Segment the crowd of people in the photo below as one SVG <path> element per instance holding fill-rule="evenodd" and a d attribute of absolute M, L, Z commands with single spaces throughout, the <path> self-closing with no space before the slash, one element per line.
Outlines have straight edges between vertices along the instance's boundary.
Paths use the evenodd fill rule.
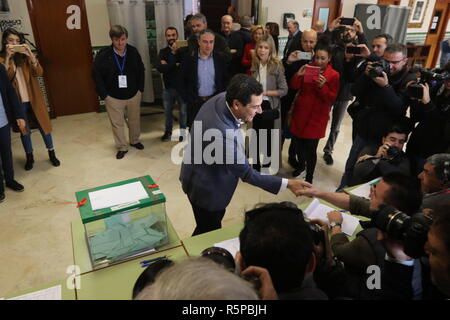
<path fill-rule="evenodd" d="M 199 12 L 186 21 L 186 31 L 168 25 L 165 31 L 166 47 L 161 49 L 155 64 L 164 81 L 163 102 L 165 113 L 165 128 L 161 140 L 168 141 L 172 138 L 174 105 L 180 106 L 180 141 L 188 140 L 180 174 L 181 185 L 192 206 L 196 222 L 195 235 L 218 229 L 240 179 L 274 194 L 288 189 L 296 195 L 321 199 L 353 214 L 367 217 L 369 221 L 361 223 L 363 229 L 351 242 L 342 231 L 343 216 L 340 211 L 328 212 L 329 223 L 320 220 L 306 221 L 295 204 L 286 202 L 267 204 L 245 213 L 244 227 L 239 236 L 240 248 L 232 267 L 227 270 L 208 260 L 211 255 L 181 263 L 152 264 L 138 280 L 133 295 L 137 299 L 435 299 L 450 298 L 450 77 L 421 82 L 422 73 L 408 67 L 407 46 L 394 42 L 389 34 L 380 34 L 368 43 L 361 23 L 355 18 L 350 26 L 338 17 L 325 28 L 320 21 L 310 29 L 301 31 L 297 20 L 287 21 L 288 38 L 280 60 L 279 25 L 269 22 L 266 26 L 255 25 L 249 16 L 240 17 L 237 31 L 232 15 L 223 15 L 220 30 L 210 30 L 205 16 Z M 54 166 L 60 165 L 53 147 L 50 122 L 36 79 L 42 72 L 39 62 L 26 44 L 20 53 L 14 46 L 24 43 L 20 34 L 12 30 L 3 32 L 0 73 L 0 151 L 6 186 L 18 192 L 25 188 L 13 179 L 10 126 L 18 126 L 26 154 L 25 170 L 32 169 L 34 160 L 30 137 L 29 113 L 36 121 Z M 140 101 L 144 86 L 144 65 L 138 50 L 127 42 L 128 32 L 123 26 L 113 26 L 110 31 L 111 45 L 96 54 L 93 70 L 97 93 L 105 102 L 117 150 L 116 159 L 123 159 L 130 145 L 139 150 L 145 149 L 140 140 Z M 319 140 L 324 138 L 331 113 L 331 127 L 322 157 L 327 165 L 333 165 L 333 151 L 346 111 L 353 119 L 351 147 L 340 184 L 335 192 L 322 191 L 313 186 Z M 285 139 L 290 139 L 288 165 L 292 167 L 293 180 L 262 174 L 263 168 L 270 167 L 275 157 L 282 163 L 281 152 Z M 197 163 L 197 152 L 209 148 L 200 135 L 211 129 L 223 134 L 211 164 L 204 159 Z M 372 187 L 369 200 L 342 192 L 344 188 L 370 181 L 381 176 L 380 182 Z M 256 155 L 248 156 L 240 129 L 243 124 L 251 125 L 255 132 Z M 381 286 L 368 287 L 368 267 L 379 267 Z M 187 41 L 178 41 L 180 31 L 188 36 Z M 306 170 L 305 182 L 295 178 Z M 5 199 L 1 176 L 0 201 Z M 450 72 L 450 63 L 446 62 L 443 72 Z M 124 132 L 127 124 L 129 132 L 129 143 Z M 411 94 L 413 88 L 421 90 L 419 95 Z M 278 142 L 273 148 L 272 132 Z"/>

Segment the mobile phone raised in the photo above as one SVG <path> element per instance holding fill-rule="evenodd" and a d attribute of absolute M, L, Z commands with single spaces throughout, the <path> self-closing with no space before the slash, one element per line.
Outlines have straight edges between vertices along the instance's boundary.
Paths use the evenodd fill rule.
<path fill-rule="evenodd" d="M 342 18 L 340 19 L 340 23 L 341 25 L 345 25 L 352 26 L 354 24 L 355 20 L 355 18 Z"/>
<path fill-rule="evenodd" d="M 359 47 L 351 46 L 347 46 L 346 49 L 346 53 L 349 54 L 361 54 L 361 49 L 363 48 Z"/>
<path fill-rule="evenodd" d="M 297 59 L 304 60 L 311 60 L 312 58 L 312 54 L 309 52 L 298 52 L 297 57 L 299 58 Z"/>

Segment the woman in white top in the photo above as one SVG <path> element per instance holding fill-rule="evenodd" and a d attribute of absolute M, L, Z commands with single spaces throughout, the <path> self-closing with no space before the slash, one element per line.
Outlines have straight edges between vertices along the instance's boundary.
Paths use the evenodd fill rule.
<path fill-rule="evenodd" d="M 252 76 L 262 84 L 264 92 L 263 93 L 262 114 L 258 114 L 254 117 L 253 126 L 257 133 L 257 138 L 252 144 L 250 150 L 250 155 L 254 160 L 254 166 L 258 171 L 262 167 L 271 167 L 277 171 L 281 166 L 281 137 L 280 98 L 286 94 L 288 89 L 284 73 L 284 69 L 280 60 L 276 55 L 273 41 L 267 37 L 265 37 L 256 43 L 255 50 L 253 54 L 251 70 Z M 261 154 L 264 160 L 260 164 Z M 253 150 L 257 151 L 257 155 L 252 153 Z M 273 137 L 271 142 L 271 135 Z"/>

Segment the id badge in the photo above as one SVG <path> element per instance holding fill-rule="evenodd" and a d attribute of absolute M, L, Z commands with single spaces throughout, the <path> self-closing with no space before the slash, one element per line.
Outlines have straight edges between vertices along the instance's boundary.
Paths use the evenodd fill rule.
<path fill-rule="evenodd" d="M 119 75 L 118 78 L 119 88 L 127 88 L 127 76 L 125 75 Z"/>

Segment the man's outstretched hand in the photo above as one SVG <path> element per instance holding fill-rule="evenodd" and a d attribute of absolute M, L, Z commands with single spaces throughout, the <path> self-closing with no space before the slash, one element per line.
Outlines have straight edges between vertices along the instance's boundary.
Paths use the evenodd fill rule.
<path fill-rule="evenodd" d="M 302 192 L 303 191 L 308 189 L 312 187 L 312 185 L 306 181 L 293 179 L 289 179 L 288 182 L 287 188 L 293 193 L 297 196 L 303 195 Z"/>

